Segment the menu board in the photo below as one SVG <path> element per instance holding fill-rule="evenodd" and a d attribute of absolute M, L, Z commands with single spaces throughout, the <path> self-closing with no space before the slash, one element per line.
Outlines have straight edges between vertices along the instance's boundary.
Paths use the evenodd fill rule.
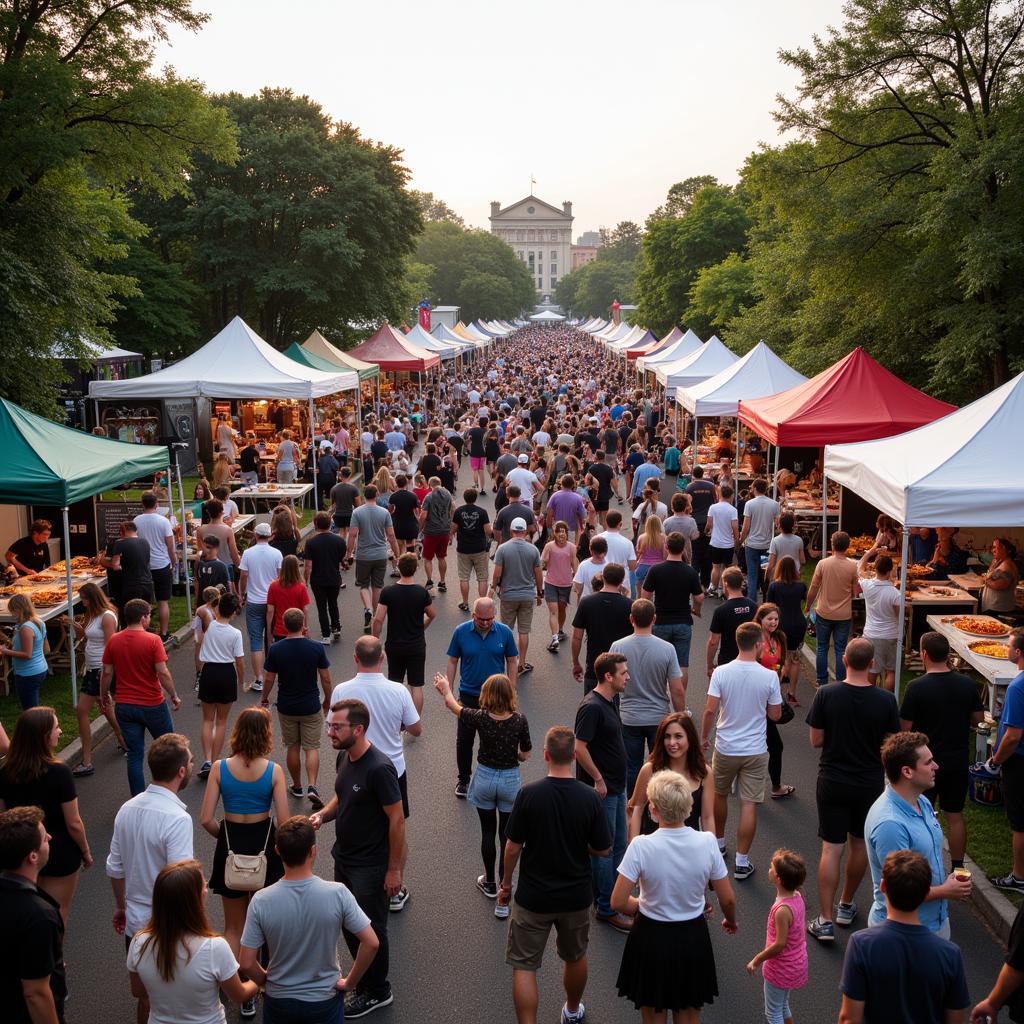
<path fill-rule="evenodd" d="M 95 502 L 98 538 L 100 546 L 104 547 L 109 541 L 118 539 L 121 523 L 131 520 L 144 512 L 141 502 L 133 501 L 99 501 Z"/>

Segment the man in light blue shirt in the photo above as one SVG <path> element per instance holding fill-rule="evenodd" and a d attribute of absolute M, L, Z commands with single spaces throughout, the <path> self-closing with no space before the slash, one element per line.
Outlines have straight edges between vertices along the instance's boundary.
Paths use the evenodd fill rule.
<path fill-rule="evenodd" d="M 901 732 L 890 735 L 882 745 L 881 754 L 884 769 L 889 784 L 872 806 L 865 821 L 865 837 L 873 888 L 873 903 L 869 917 L 869 926 L 878 925 L 886 919 L 886 902 L 880 886 L 885 858 L 893 850 L 911 849 L 926 858 L 932 870 L 932 885 L 919 911 L 921 924 L 940 937 L 950 939 L 950 929 L 947 900 L 952 899 L 967 899 L 971 892 L 971 881 L 960 881 L 953 873 L 946 877 L 942 853 L 943 835 L 932 805 L 923 794 L 933 787 L 938 766 L 928 746 L 928 737 L 918 732 Z"/>
<path fill-rule="evenodd" d="M 652 449 L 647 456 L 647 461 L 636 468 L 633 477 L 630 497 L 636 499 L 642 496 L 645 483 L 654 478 L 661 478 L 662 473 L 658 464 L 658 453 Z"/>

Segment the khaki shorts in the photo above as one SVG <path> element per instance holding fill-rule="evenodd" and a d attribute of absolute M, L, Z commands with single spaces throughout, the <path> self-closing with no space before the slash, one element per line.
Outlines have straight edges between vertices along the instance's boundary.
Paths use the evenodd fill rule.
<path fill-rule="evenodd" d="M 319 713 L 300 716 L 289 715 L 278 713 L 281 728 L 282 742 L 285 748 L 299 744 L 303 750 L 314 749 L 319 749 L 324 731 L 324 717 Z"/>
<path fill-rule="evenodd" d="M 457 553 L 457 567 L 458 579 L 464 583 L 470 580 L 471 572 L 475 572 L 476 577 L 478 582 L 486 582 L 488 578 L 488 551 L 476 553 Z"/>
<path fill-rule="evenodd" d="M 869 638 L 874 650 L 874 657 L 869 671 L 880 674 L 886 671 L 894 671 L 896 666 L 896 657 L 897 639 L 879 639 Z"/>
<path fill-rule="evenodd" d="M 513 901 L 511 910 L 506 952 L 506 962 L 516 970 L 537 971 L 541 967 L 544 953 L 552 925 L 556 932 L 556 947 L 559 958 L 565 963 L 575 963 L 587 954 L 590 919 L 590 907 L 578 911 L 555 913 L 536 913 L 525 909 Z"/>
<path fill-rule="evenodd" d="M 735 779 L 737 782 L 739 800 L 760 804 L 764 801 L 767 782 L 768 753 L 753 755 L 730 755 L 722 754 L 716 750 L 713 755 L 712 770 L 715 793 L 719 795 L 728 795 Z"/>
<path fill-rule="evenodd" d="M 503 598 L 500 602 L 500 621 L 512 629 L 518 620 L 518 634 L 529 634 L 531 630 L 535 603 L 534 599 L 526 600 L 508 600 Z"/>

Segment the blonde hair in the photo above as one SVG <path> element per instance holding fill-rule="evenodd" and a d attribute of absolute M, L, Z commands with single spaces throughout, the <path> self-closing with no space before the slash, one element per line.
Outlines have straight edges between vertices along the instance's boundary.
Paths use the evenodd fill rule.
<path fill-rule="evenodd" d="M 397 487 L 395 479 L 393 475 L 386 465 L 382 465 L 373 478 L 371 482 L 373 486 L 377 487 L 378 495 L 385 492 L 390 493 L 394 491 Z"/>
<path fill-rule="evenodd" d="M 511 713 L 517 711 L 517 702 L 515 689 L 510 682 L 509 677 L 503 674 L 492 674 L 485 681 L 481 689 L 479 700 L 479 705 L 481 709 L 498 714 Z"/>
<path fill-rule="evenodd" d="M 10 613 L 15 619 L 19 626 L 31 622 L 43 629 L 44 625 L 38 615 L 31 598 L 28 594 L 19 593 L 14 595 L 9 599 L 8 608 Z"/>
<path fill-rule="evenodd" d="M 648 802 L 653 805 L 660 822 L 666 825 L 681 825 L 689 815 L 693 806 L 693 796 L 688 783 L 681 774 L 667 769 L 655 774 L 648 783 L 647 794 Z"/>

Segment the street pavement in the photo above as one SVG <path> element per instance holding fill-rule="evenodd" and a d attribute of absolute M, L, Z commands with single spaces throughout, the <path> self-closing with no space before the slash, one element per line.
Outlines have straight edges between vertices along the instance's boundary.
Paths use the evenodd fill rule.
<path fill-rule="evenodd" d="M 453 547 L 446 594 L 434 594 L 439 613 L 429 630 L 423 735 L 406 743 L 411 811 L 406 882 L 413 896 L 402 913 L 390 916 L 392 1005 L 372 1015 L 375 1021 L 423 1022 L 514 1021 L 510 970 L 503 961 L 507 924 L 493 917 L 493 904 L 474 887 L 480 873 L 478 820 L 473 806 L 455 798 L 455 720 L 428 682 L 435 671 L 444 671 L 446 649 L 452 629 L 466 618 L 460 611 Z M 731 937 L 720 930 L 720 913 L 711 918 L 720 996 L 703 1014 L 705 1022 L 752 1022 L 763 1020 L 761 979 L 748 976 L 744 964 L 763 947 L 766 915 L 774 895 L 767 873 L 769 854 L 782 845 L 798 850 L 808 862 L 808 920 L 817 910 L 815 879 L 818 848 L 814 791 L 818 755 L 810 748 L 803 719 L 811 692 L 803 685 L 796 720 L 781 728 L 786 745 L 783 780 L 797 786 L 793 797 L 763 804 L 751 857 L 758 870 L 750 880 L 732 883 L 737 894 L 739 931 Z M 96 775 L 78 782 L 81 809 L 96 862 L 83 876 L 71 914 L 65 947 L 70 994 L 66 1017 L 70 1024 L 134 1020 L 121 940 L 110 926 L 114 900 L 103 867 L 115 814 L 128 795 L 124 762 L 109 738 L 95 750 Z M 557 654 L 547 653 L 547 616 L 543 607 L 535 614 L 529 657 L 537 668 L 519 683 L 520 707 L 529 720 L 535 750 L 522 769 L 525 783 L 545 774 L 541 753 L 544 730 L 559 723 L 571 726 L 582 690 L 571 677 L 568 644 Z M 591 930 L 589 953 L 590 978 L 584 999 L 590 1024 L 635 1021 L 640 1014 L 616 993 L 615 982 L 625 936 L 595 922 Z M 810 981 L 791 1001 L 796 1020 L 833 1021 L 838 1018 L 840 974 L 848 932 L 838 928 L 835 945 L 823 948 L 808 937 Z M 978 915 L 959 903 L 951 910 L 952 936 L 963 950 L 972 1002 L 988 993 L 1004 951 Z M 328 649 L 335 684 L 353 676 L 352 644 L 361 631 L 361 608 L 350 571 L 341 597 L 343 640 Z M 175 715 L 176 729 L 191 738 L 198 770 L 200 713 L 194 698 L 191 644 L 171 654 L 171 668 L 184 705 Z M 715 602 L 709 601 L 704 619 L 695 624 L 688 703 L 699 722 L 707 688 L 704 655 L 708 619 Z M 540 1021 L 557 1022 L 563 1001 L 559 963 L 551 940 L 540 975 Z M 182 794 L 196 822 L 194 850 L 209 873 L 215 841 L 197 826 L 204 785 L 196 779 Z M 328 825 L 318 847 L 317 868 L 322 877 L 333 878 L 330 850 L 335 829 Z M 327 797 L 331 792 L 335 754 L 324 737 L 319 789 Z M 208 906 L 215 928 L 222 925 L 221 898 L 210 894 Z M 857 897 L 862 927 L 870 901 L 870 888 L 864 883 Z M 732 803 L 727 839 L 733 851 L 737 809 Z M 294 813 L 311 813 L 308 801 L 288 798 Z M 257 694 L 240 694 L 239 707 L 258 702 Z M 237 1007 L 228 1007 L 228 1021 L 238 1020 Z M 468 467 L 463 467 L 460 486 L 468 482 Z M 481 503 L 492 508 L 490 494 Z"/>

